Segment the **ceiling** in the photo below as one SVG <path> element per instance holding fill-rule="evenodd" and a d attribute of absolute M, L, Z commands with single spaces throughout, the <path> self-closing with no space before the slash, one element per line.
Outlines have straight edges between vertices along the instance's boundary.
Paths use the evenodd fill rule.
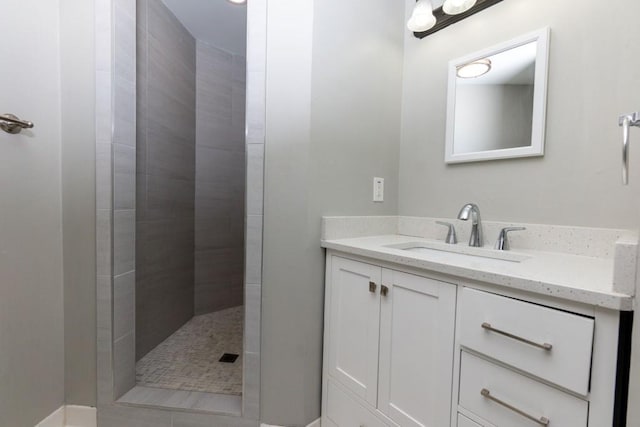
<path fill-rule="evenodd" d="M 231 3 L 227 0 L 161 0 L 196 39 L 210 44 L 234 54 L 246 56 L 246 3 L 240 5 Z"/>

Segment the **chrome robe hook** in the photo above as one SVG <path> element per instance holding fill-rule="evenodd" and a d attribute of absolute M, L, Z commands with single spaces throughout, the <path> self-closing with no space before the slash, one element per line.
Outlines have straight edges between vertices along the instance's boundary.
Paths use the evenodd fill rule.
<path fill-rule="evenodd" d="M 636 127 L 640 127 L 640 112 L 633 112 L 619 117 L 619 124 L 623 129 L 622 163 L 622 177 L 623 185 L 628 185 L 629 165 L 629 139 L 630 127 L 634 126 Z"/>

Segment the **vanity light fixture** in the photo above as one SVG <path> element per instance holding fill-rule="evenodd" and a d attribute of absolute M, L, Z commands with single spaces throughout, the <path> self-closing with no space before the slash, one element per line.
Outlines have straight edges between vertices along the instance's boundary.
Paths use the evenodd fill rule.
<path fill-rule="evenodd" d="M 458 77 L 463 78 L 476 78 L 490 72 L 492 64 L 490 59 L 484 58 L 467 63 L 458 67 L 456 73 Z"/>
<path fill-rule="evenodd" d="M 413 32 L 422 32 L 431 29 L 436 23 L 436 19 L 434 15 L 431 0 L 418 0 L 414 8 L 411 16 L 407 23 L 408 29 Z"/>
<path fill-rule="evenodd" d="M 446 0 L 442 7 L 443 12 L 449 15 L 455 15 L 463 13 L 470 9 L 476 4 L 477 0 Z"/>
<path fill-rule="evenodd" d="M 414 32 L 415 37 L 421 39 L 475 14 L 502 1 L 503 0 L 444 0 L 446 1 L 438 0 L 436 6 L 443 4 L 432 11 L 431 2 L 426 6 L 419 6 L 424 0 L 417 0 L 417 4 L 414 7 L 412 15 L 407 25 L 410 30 Z M 429 25 L 416 26 L 419 20 L 416 15 L 425 10 L 424 17 L 428 19 Z"/>

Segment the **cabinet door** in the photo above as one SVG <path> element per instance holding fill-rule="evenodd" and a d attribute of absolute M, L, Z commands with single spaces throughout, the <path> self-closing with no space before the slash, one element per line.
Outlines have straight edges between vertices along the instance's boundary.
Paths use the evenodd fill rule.
<path fill-rule="evenodd" d="M 331 263 L 330 296 L 329 347 L 329 373 L 346 387 L 375 407 L 377 397 L 377 381 L 380 301 L 379 293 L 381 274 L 381 267 L 333 256 Z"/>
<path fill-rule="evenodd" d="M 458 422 L 457 427 L 481 427 L 481 426 L 463 415 L 459 414 L 458 415 Z"/>
<path fill-rule="evenodd" d="M 383 285 L 388 287 L 387 295 L 381 297 L 381 318 L 379 374 L 379 392 L 378 409 L 400 426 L 440 427 L 450 425 L 454 340 L 456 285 L 385 269 L 383 273 Z"/>

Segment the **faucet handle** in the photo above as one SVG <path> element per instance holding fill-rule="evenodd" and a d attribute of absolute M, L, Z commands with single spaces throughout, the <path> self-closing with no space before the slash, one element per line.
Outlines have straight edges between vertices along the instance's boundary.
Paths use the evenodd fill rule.
<path fill-rule="evenodd" d="M 519 231 L 526 230 L 526 227 L 504 227 L 500 232 L 497 240 L 494 246 L 494 249 L 499 250 L 509 250 L 510 248 L 508 237 L 508 232 L 513 231 Z"/>
<path fill-rule="evenodd" d="M 457 242 L 457 238 L 454 224 L 446 222 L 440 221 L 436 221 L 436 223 L 440 225 L 447 226 L 448 228 L 448 232 L 445 241 L 449 244 L 456 244 Z"/>

